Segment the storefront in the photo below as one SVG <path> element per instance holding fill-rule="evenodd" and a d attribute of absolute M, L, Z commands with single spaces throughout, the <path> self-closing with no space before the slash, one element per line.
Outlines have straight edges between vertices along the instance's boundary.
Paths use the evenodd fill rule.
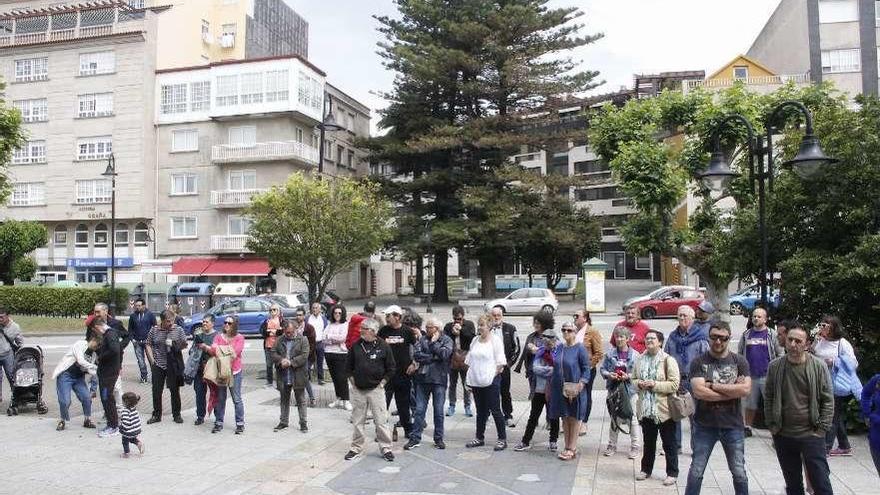
<path fill-rule="evenodd" d="M 77 282 L 85 283 L 89 282 L 96 283 L 106 283 L 109 279 L 109 269 L 112 260 L 109 258 L 67 258 L 67 267 L 74 269 Z M 134 265 L 133 258 L 129 257 L 119 257 L 115 259 L 115 268 L 132 268 Z"/>

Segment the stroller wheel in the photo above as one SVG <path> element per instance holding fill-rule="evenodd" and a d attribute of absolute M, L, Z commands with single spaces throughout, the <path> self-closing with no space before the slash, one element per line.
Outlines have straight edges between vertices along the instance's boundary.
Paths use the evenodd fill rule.
<path fill-rule="evenodd" d="M 11 416 L 13 416 L 18 415 L 18 411 L 17 407 L 13 406 L 9 406 L 11 407 L 7 410 L 7 414 Z"/>

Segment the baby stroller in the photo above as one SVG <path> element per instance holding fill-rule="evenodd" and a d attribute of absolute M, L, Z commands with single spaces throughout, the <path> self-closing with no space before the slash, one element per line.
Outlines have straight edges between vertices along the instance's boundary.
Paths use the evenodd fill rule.
<path fill-rule="evenodd" d="M 6 414 L 10 416 L 17 415 L 19 406 L 35 404 L 38 414 L 45 414 L 49 411 L 42 398 L 43 382 L 43 350 L 38 346 L 23 346 L 15 352 L 12 391 L 12 397 Z"/>

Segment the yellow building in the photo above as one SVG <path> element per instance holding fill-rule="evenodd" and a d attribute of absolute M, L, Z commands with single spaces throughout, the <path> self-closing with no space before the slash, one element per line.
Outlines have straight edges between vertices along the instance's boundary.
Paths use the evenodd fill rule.
<path fill-rule="evenodd" d="M 762 64 L 744 55 L 738 55 L 714 73 L 702 80 L 691 80 L 685 81 L 682 87 L 684 94 L 699 87 L 711 91 L 719 91 L 730 87 L 737 83 L 745 85 L 749 91 L 765 94 L 774 91 L 788 82 L 793 82 L 798 85 L 805 85 L 810 83 L 808 73 L 798 74 L 777 74 Z"/>

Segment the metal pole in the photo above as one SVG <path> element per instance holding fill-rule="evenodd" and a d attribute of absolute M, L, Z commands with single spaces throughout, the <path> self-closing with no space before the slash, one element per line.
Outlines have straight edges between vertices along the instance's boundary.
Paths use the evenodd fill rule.
<path fill-rule="evenodd" d="M 111 315 L 116 316 L 115 281 L 115 224 L 116 217 L 115 212 L 115 187 L 116 181 L 115 162 L 115 158 L 111 155 L 110 159 L 112 164 L 112 169 L 113 173 L 111 177 L 111 232 L 110 247 L 111 255 L 110 278 L 111 286 L 110 305 L 110 311 Z"/>
<path fill-rule="evenodd" d="M 765 204 L 766 200 L 765 179 L 765 172 L 763 156 L 759 164 L 760 170 L 758 177 L 759 222 L 759 234 L 761 246 L 761 273 L 759 277 L 760 285 L 761 303 L 764 308 L 768 310 L 767 285 L 768 259 L 769 248 L 766 227 L 766 211 Z"/>
<path fill-rule="evenodd" d="M 320 130 L 319 147 L 319 153 L 318 174 L 318 178 L 321 179 L 323 171 L 323 166 L 325 143 L 325 130 L 323 122 L 319 126 Z"/>

